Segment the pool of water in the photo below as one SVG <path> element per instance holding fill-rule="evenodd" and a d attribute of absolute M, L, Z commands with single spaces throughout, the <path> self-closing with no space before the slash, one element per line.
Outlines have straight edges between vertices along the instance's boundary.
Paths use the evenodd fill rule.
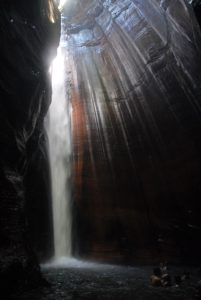
<path fill-rule="evenodd" d="M 11 299 L 24 300 L 93 300 L 114 300 L 168 300 L 172 299 L 183 300 L 193 300 L 195 296 L 200 274 L 199 270 L 195 268 L 169 267 L 169 273 L 172 278 L 172 286 L 167 288 L 161 287 L 153 287 L 150 283 L 150 277 L 152 274 L 153 267 L 142 267 L 120 266 L 100 264 L 72 259 L 61 258 L 61 259 L 52 261 L 47 264 L 41 266 L 43 275 L 49 283 L 49 285 L 40 289 L 28 292 L 25 294 L 17 295 Z M 179 286 L 174 285 L 174 276 L 181 274 L 184 271 L 190 271 L 190 278 Z"/>

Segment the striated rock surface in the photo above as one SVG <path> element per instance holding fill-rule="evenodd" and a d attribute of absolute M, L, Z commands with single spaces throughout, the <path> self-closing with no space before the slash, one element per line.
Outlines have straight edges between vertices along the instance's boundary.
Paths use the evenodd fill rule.
<path fill-rule="evenodd" d="M 67 6 L 65 14 L 68 73 L 68 91 L 72 106 L 73 141 L 74 151 L 73 169 L 74 175 L 74 198 L 78 244 L 74 244 L 80 255 L 110 261 L 142 262 L 166 259 L 179 262 L 183 260 L 189 262 L 200 257 L 201 244 L 199 238 L 201 231 L 201 212 L 200 208 L 201 184 L 201 144 L 200 135 L 201 125 L 200 94 L 201 74 L 200 70 L 201 60 L 201 48 L 200 31 L 191 7 L 184 0 L 145 0 L 87 1 L 76 1 Z"/>
<path fill-rule="evenodd" d="M 20 286 L 24 288 L 26 285 L 38 283 L 40 279 L 39 266 L 31 245 L 34 240 L 33 233 L 31 237 L 28 225 L 38 224 L 38 235 L 38 240 L 44 231 L 44 227 L 39 228 L 41 221 L 47 220 L 48 195 L 45 183 L 47 168 L 44 141 L 43 119 L 50 103 L 51 89 L 48 70 L 50 62 L 55 54 L 59 39 L 60 29 L 60 15 L 54 6 L 50 7 L 52 1 L 0 1 L 0 64 L 1 68 L 0 75 L 0 293 L 11 291 Z M 43 173 L 39 171 L 43 165 L 46 169 Z M 46 212 L 41 218 L 38 212 L 40 211 Z M 54 23 L 51 22 L 50 14 L 54 19 Z M 45 211 L 42 207 L 46 203 Z M 40 190 L 40 183 L 43 188 Z"/>

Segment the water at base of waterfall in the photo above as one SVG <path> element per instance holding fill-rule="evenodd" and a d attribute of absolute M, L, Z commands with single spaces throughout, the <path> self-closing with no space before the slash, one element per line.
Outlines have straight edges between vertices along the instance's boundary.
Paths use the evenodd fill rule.
<path fill-rule="evenodd" d="M 191 275 L 189 280 L 184 282 L 179 287 L 174 284 L 169 287 L 153 287 L 150 283 L 150 276 L 153 271 L 153 266 L 141 266 L 135 267 L 108 265 L 76 260 L 77 259 L 61 258 L 56 260 L 42 266 L 41 270 L 44 277 L 48 280 L 49 284 L 47 287 L 34 291 L 33 290 L 18 298 L 13 298 L 16 300 L 78 300 L 150 300 L 177 300 L 181 299 L 184 300 L 195 299 L 195 288 L 196 284 L 200 279 L 199 273 L 199 268 L 191 268 L 183 266 L 177 267 L 171 267 L 169 271 L 172 279 L 175 274 L 182 274 L 184 269 L 189 271 Z"/>
<path fill-rule="evenodd" d="M 69 268 L 88 269 L 95 269 L 112 268 L 117 267 L 117 266 L 106 264 L 102 264 L 95 262 L 77 259 L 72 257 L 61 257 L 57 258 L 54 258 L 49 261 L 48 262 L 41 265 L 42 269 L 55 268 Z"/>

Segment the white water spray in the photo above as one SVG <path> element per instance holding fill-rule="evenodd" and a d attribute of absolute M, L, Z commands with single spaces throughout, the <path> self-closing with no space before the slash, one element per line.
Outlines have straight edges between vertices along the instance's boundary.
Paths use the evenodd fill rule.
<path fill-rule="evenodd" d="M 72 221 L 71 210 L 71 157 L 72 150 L 71 135 L 70 105 L 66 98 L 65 85 L 65 64 L 64 62 L 65 58 L 63 49 L 59 47 L 57 56 L 53 62 L 52 67 L 52 100 L 47 121 L 47 128 L 49 143 L 49 151 L 51 172 L 52 186 L 53 217 L 55 258 L 64 257 L 71 257 L 71 225 Z"/>

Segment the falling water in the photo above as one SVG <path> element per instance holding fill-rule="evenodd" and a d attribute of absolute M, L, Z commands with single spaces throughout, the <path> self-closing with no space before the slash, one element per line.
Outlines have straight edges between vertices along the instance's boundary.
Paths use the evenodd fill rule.
<path fill-rule="evenodd" d="M 65 50 L 60 46 L 58 50 L 58 54 L 53 63 L 52 68 L 52 101 L 49 112 L 47 129 L 49 141 L 49 150 L 51 171 L 52 187 L 53 216 L 54 230 L 54 240 L 55 256 L 56 258 L 63 257 L 71 257 L 71 224 L 72 220 L 71 213 L 71 186 L 70 182 L 71 174 L 71 137 L 70 114 L 70 105 L 67 100 L 66 96 L 65 87 Z"/>

